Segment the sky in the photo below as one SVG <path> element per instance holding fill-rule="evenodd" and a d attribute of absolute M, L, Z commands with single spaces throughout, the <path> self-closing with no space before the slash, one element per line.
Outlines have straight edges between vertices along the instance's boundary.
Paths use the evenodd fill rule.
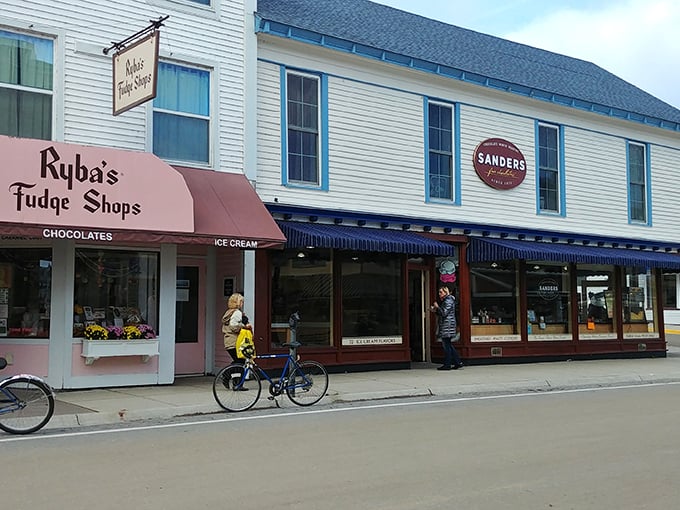
<path fill-rule="evenodd" d="M 475 0 L 372 0 L 375 2 L 469 29 L 588 61 L 601 67 L 675 107 L 680 109 L 680 1 L 675 0 Z"/>

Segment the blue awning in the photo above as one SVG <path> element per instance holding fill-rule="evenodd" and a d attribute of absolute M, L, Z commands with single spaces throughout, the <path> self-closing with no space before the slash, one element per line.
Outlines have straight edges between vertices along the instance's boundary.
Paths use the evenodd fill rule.
<path fill-rule="evenodd" d="M 634 249 L 586 246 L 536 241 L 527 241 L 503 239 L 494 239 L 472 238 L 467 253 L 468 262 L 477 262 L 519 259 L 527 260 L 602 264 L 637 267 L 680 269 L 680 255 L 673 253 L 649 251 Z"/>
<path fill-rule="evenodd" d="M 399 253 L 418 255 L 451 256 L 455 254 L 455 249 L 452 245 L 411 232 L 374 228 L 297 222 L 279 221 L 278 225 L 287 238 L 286 247 L 298 248 L 311 246 L 315 247 L 348 250 Z"/>

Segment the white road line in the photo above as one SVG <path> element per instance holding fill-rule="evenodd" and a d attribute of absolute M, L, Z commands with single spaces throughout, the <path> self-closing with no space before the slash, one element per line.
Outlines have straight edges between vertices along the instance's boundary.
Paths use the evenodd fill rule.
<path fill-rule="evenodd" d="M 680 382 L 665 382 L 627 385 L 607 387 L 597 387 L 561 390 L 529 392 L 506 394 L 448 398 L 443 399 L 408 402 L 401 401 L 397 402 L 362 405 L 349 407 L 314 409 L 281 413 L 261 414 L 245 414 L 231 415 L 227 418 L 215 420 L 206 420 L 165 424 L 129 427 L 113 429 L 86 431 L 77 431 L 52 434 L 0 437 L 0 443 L 20 441 L 35 441 L 71 437 L 121 433 L 207 425 L 235 422 L 294 417 L 305 415 L 347 412 L 352 412 L 375 409 L 464 402 L 514 398 L 539 397 L 573 393 L 605 391 L 663 386 L 679 385 Z"/>

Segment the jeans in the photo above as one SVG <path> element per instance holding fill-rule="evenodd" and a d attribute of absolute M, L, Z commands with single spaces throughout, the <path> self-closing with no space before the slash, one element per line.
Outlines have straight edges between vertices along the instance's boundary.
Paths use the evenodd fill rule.
<path fill-rule="evenodd" d="M 453 361 L 455 366 L 462 366 L 462 361 L 457 351 L 453 345 L 451 336 L 446 338 L 442 338 L 442 344 L 444 351 L 445 356 L 444 359 L 444 367 L 451 367 Z"/>

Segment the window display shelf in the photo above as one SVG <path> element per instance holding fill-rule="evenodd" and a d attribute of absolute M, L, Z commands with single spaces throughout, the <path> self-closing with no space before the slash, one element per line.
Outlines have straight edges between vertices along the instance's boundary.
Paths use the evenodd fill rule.
<path fill-rule="evenodd" d="M 102 357 L 137 356 L 141 356 L 141 362 L 146 363 L 149 361 L 150 357 L 159 355 L 159 344 L 158 340 L 89 340 L 83 339 L 81 356 L 85 358 L 85 365 L 91 365 L 98 359 Z"/>

